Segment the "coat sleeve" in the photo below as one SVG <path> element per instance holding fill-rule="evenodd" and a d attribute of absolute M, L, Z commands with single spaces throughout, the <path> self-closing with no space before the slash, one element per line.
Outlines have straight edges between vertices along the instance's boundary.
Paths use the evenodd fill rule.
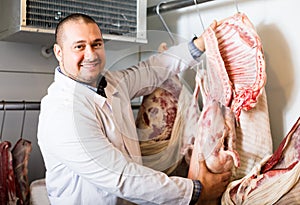
<path fill-rule="evenodd" d="M 57 106 L 49 106 L 55 108 L 44 113 L 40 116 L 39 141 L 48 171 L 49 177 L 63 179 L 66 183 L 62 185 L 62 181 L 56 182 L 61 184 L 54 189 L 62 189 L 56 192 L 68 192 L 68 189 L 75 189 L 68 182 L 72 182 L 77 179 L 79 185 L 81 180 L 92 184 L 105 192 L 110 193 L 138 204 L 188 204 L 191 197 L 193 188 L 192 181 L 188 179 L 176 177 L 169 177 L 163 173 L 148 168 L 133 162 L 120 151 L 114 147 L 104 134 L 102 129 L 95 114 L 95 105 L 89 104 L 88 101 L 79 101 L 78 99 L 68 102 L 57 103 L 60 99 L 56 99 Z M 46 106 L 44 102 L 42 106 Z M 72 175 L 65 173 L 73 173 Z"/>
<path fill-rule="evenodd" d="M 157 54 L 152 56 L 148 59 L 144 61 L 139 62 L 136 66 L 133 66 L 120 72 L 120 79 L 118 83 L 120 85 L 121 89 L 125 87 L 128 90 L 130 99 L 148 94 L 149 94 L 156 88 L 160 86 L 163 82 L 172 76 L 182 72 L 186 70 L 197 63 L 197 62 L 192 56 L 189 50 L 187 43 L 183 43 L 176 46 L 172 47 L 168 50 L 162 53 Z"/>

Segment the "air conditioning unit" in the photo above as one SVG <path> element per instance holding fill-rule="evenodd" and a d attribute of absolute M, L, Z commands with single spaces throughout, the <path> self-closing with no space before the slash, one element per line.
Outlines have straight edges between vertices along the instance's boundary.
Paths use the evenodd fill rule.
<path fill-rule="evenodd" d="M 78 12 L 87 14 L 94 18 L 100 27 L 105 40 L 114 40 L 119 41 L 145 43 L 147 42 L 146 29 L 146 20 L 147 0 L 61 0 L 0 0 L 0 41 L 9 41 L 40 44 L 45 45 L 51 45 L 55 42 L 54 38 L 55 28 L 59 21 L 66 16 L 72 13 Z"/>

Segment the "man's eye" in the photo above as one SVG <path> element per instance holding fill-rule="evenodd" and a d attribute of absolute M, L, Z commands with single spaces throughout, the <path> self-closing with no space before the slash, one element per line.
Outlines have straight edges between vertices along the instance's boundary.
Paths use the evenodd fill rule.
<path fill-rule="evenodd" d="M 102 47 L 102 43 L 95 43 L 94 46 L 95 48 L 99 48 Z"/>
<path fill-rule="evenodd" d="M 80 45 L 76 45 L 75 48 L 77 50 L 81 50 L 85 47 L 81 45 Z"/>

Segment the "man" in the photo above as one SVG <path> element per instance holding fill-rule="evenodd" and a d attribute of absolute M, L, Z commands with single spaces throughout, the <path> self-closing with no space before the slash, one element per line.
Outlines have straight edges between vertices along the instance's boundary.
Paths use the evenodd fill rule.
<path fill-rule="evenodd" d="M 196 63 L 190 52 L 198 48 L 204 50 L 203 38 L 198 38 L 193 43 L 180 45 L 160 54 L 151 57 L 147 60 L 127 69 L 113 72 L 104 71 L 105 61 L 104 43 L 100 29 L 93 19 L 86 15 L 80 14 L 72 14 L 61 21 L 56 30 L 56 43 L 54 47 L 54 52 L 59 64 L 55 72 L 55 80 L 49 88 L 46 96 L 42 99 L 38 130 L 38 140 L 46 166 L 46 185 L 51 204 L 82 204 L 86 205 L 91 204 L 185 204 L 194 203 L 216 198 L 220 196 L 228 183 L 231 173 L 215 174 L 210 173 L 205 166 L 205 162 L 201 162 L 201 168 L 197 181 L 179 177 L 169 177 L 165 174 L 143 166 L 140 151 L 130 100 L 136 97 L 148 94 L 170 77 L 188 68 Z M 103 96 L 97 94 L 97 86 Z"/>

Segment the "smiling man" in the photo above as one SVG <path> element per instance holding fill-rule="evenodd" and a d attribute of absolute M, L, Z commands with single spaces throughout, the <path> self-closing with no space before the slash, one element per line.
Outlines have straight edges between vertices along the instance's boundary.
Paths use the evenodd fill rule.
<path fill-rule="evenodd" d="M 54 47 L 54 52 L 59 64 L 55 71 L 55 79 L 48 89 L 47 95 L 42 99 L 38 130 L 38 141 L 44 160 L 46 168 L 46 184 L 49 198 L 52 205 L 98 205 L 147 204 L 180 204 L 185 205 L 217 198 L 222 194 L 229 181 L 231 173 L 211 174 L 206 167 L 205 162 L 201 162 L 197 181 L 181 177 L 170 177 L 163 173 L 143 166 L 134 117 L 131 107 L 131 99 L 148 94 L 170 77 L 189 68 L 198 62 L 193 58 L 199 57 L 204 49 L 203 39 L 201 37 L 188 43 L 184 43 L 172 48 L 165 52 L 151 57 L 135 66 L 118 71 L 105 71 L 105 51 L 101 31 L 95 21 L 89 16 L 82 14 L 72 14 L 61 21 L 58 25 L 56 31 L 56 43 Z M 96 93 L 97 89 L 102 90 L 100 94 L 107 93 L 103 96 Z"/>
<path fill-rule="evenodd" d="M 103 70 L 105 65 L 106 59 L 105 53 L 104 44 L 101 32 L 98 26 L 92 19 L 88 18 L 82 18 L 75 21 L 76 15 L 73 20 L 71 17 L 67 20 L 62 22 L 57 26 L 56 35 L 57 42 L 54 46 L 54 52 L 59 63 L 61 71 L 67 76 L 75 80 L 80 82 L 85 83 L 91 86 L 96 87 L 100 74 Z"/>

